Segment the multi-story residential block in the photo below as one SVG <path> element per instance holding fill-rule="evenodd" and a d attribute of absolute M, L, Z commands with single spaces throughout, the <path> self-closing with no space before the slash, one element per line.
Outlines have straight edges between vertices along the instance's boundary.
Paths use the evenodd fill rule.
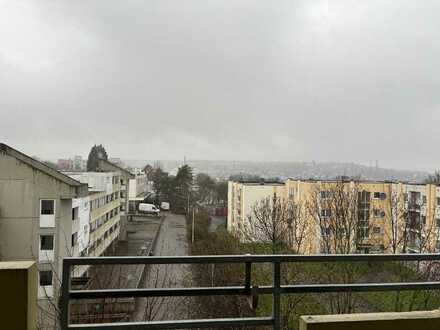
<path fill-rule="evenodd" d="M 352 237 L 356 242 L 356 252 L 371 253 L 394 252 L 428 252 L 439 251 L 440 201 L 440 188 L 431 184 L 414 184 L 390 182 L 382 182 L 339 180 L 294 180 L 290 179 L 282 183 L 263 183 L 229 182 L 228 193 L 228 218 L 227 227 L 230 232 L 240 234 L 243 227 L 248 223 L 252 208 L 255 203 L 276 193 L 278 198 L 292 201 L 303 206 L 303 215 L 307 223 L 306 239 L 301 253 L 324 253 L 323 242 L 331 235 L 347 235 L 347 227 L 351 226 L 340 221 L 343 216 L 332 214 L 335 210 L 329 204 L 336 187 L 340 184 L 344 191 L 354 191 L 352 212 L 357 214 L 351 218 L 356 225 L 356 237 Z M 324 224 L 333 222 L 333 226 Z M 344 198 L 349 198 L 347 194 Z"/>
<path fill-rule="evenodd" d="M 152 186 L 148 179 L 147 175 L 143 174 L 138 174 L 133 178 L 129 180 L 129 190 L 128 195 L 129 199 L 137 198 L 143 196 L 147 193 L 152 191 Z"/>
<path fill-rule="evenodd" d="M 61 258 L 72 255 L 70 241 L 66 242 L 66 237 L 70 238 L 74 233 L 72 223 L 72 210 L 73 200 L 87 196 L 88 192 L 87 186 L 4 144 L 0 144 L 0 260 L 34 260 L 38 262 L 39 278 L 38 294 L 43 305 L 48 306 L 44 301 L 58 295 L 59 285 L 59 274 L 61 274 Z"/>
<path fill-rule="evenodd" d="M 267 182 L 263 183 L 257 182 L 235 182 L 229 181 L 228 186 L 228 210 L 227 229 L 231 232 L 238 232 L 246 225 L 253 206 L 258 202 L 265 198 L 270 197 L 275 193 L 279 196 L 284 196 L 286 187 L 284 183 L 278 182 Z"/>
<path fill-rule="evenodd" d="M 109 247 L 114 246 L 119 234 L 120 226 L 120 172 L 83 172 L 79 173 L 65 173 L 76 180 L 88 185 L 89 192 L 88 196 L 77 199 L 74 198 L 72 211 L 73 231 L 71 243 L 73 256 L 100 256 L 107 251 Z"/>
<path fill-rule="evenodd" d="M 148 193 L 153 192 L 152 182 L 149 181 L 147 175 L 143 174 L 140 174 L 129 180 L 129 190 L 128 194 L 129 204 L 128 213 L 136 213 L 137 205 L 143 201 Z"/>
<path fill-rule="evenodd" d="M 7 145 L 0 144 L 0 260 L 34 260 L 38 262 L 39 276 L 39 287 L 38 291 L 42 321 L 45 327 L 53 327 L 44 315 L 54 314 L 53 307 L 57 305 L 52 299 L 58 297 L 62 267 L 62 257 L 101 256 L 113 251 L 121 230 L 121 210 L 127 203 L 126 199 L 121 201 L 128 188 L 124 185 L 130 176 L 123 170 L 106 163 L 107 171 L 95 172 L 60 172 L 15 150 Z M 87 272 L 88 266 L 75 267 L 72 277 L 81 277 Z"/>
<path fill-rule="evenodd" d="M 129 199 L 128 196 L 130 179 L 132 179 L 136 176 L 129 171 L 109 161 L 100 158 L 98 165 L 98 171 L 104 172 L 111 171 L 120 172 L 120 208 L 121 216 L 125 218 L 128 208 L 128 203 Z"/>

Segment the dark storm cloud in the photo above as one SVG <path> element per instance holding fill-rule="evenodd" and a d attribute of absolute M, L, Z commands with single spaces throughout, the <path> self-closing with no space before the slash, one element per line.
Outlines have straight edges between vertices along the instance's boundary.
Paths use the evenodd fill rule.
<path fill-rule="evenodd" d="M 381 161 L 382 166 L 432 168 L 439 166 L 436 148 L 440 141 L 437 127 L 440 122 L 439 21 L 440 3 L 433 1 L 261 1 L 10 1 L 0 1 L 0 131 L 2 140 L 28 153 L 54 158 L 87 153 L 92 143 L 103 143 L 111 155 L 129 158 L 181 158 L 185 155 L 199 159 L 300 160 Z"/>

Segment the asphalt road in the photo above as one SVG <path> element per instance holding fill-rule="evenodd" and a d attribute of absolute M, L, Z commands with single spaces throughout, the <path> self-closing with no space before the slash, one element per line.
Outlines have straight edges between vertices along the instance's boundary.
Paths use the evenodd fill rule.
<path fill-rule="evenodd" d="M 179 215 L 168 213 L 163 223 L 154 254 L 157 255 L 165 256 L 188 255 L 188 243 L 186 237 L 186 221 L 183 215 Z"/>
<path fill-rule="evenodd" d="M 170 298 L 153 297 L 140 299 L 132 316 L 132 321 L 142 321 L 184 319 L 187 315 L 185 306 L 189 302 L 181 298 Z M 153 255 L 169 256 L 184 255 L 188 255 L 188 246 L 186 230 L 186 221 L 184 216 L 168 213 L 162 224 L 155 250 Z M 186 282 L 190 281 L 190 270 L 188 265 L 158 265 L 149 267 L 143 286 L 145 288 L 184 287 Z"/>

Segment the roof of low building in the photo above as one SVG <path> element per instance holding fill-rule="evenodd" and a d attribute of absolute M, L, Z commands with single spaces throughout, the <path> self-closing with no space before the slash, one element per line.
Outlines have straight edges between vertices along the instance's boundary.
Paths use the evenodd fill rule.
<path fill-rule="evenodd" d="M 124 172 L 130 176 L 132 178 L 136 177 L 135 176 L 135 175 L 126 169 L 123 168 L 107 160 L 103 159 L 99 159 L 99 163 L 104 163 L 109 166 L 115 168 L 113 169 L 118 170 Z"/>
<path fill-rule="evenodd" d="M 35 169 L 40 171 L 45 174 L 50 176 L 68 185 L 78 187 L 83 186 L 82 183 L 70 177 L 35 159 L 3 143 L 0 143 L 0 153 L 3 153 L 15 158 L 24 163 Z"/>

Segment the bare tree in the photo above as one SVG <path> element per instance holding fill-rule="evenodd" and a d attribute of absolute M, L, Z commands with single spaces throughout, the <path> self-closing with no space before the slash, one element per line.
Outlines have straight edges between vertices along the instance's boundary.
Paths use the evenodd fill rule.
<path fill-rule="evenodd" d="M 342 180 L 329 183 L 323 183 L 317 186 L 312 190 L 311 195 L 307 202 L 307 209 L 311 218 L 315 220 L 319 227 L 320 231 L 318 239 L 320 243 L 321 252 L 326 253 L 331 253 L 346 254 L 358 252 L 369 238 L 371 224 L 369 220 L 370 198 L 370 193 L 366 191 L 362 191 L 356 182 L 347 182 Z"/>
<path fill-rule="evenodd" d="M 389 244 L 388 250 L 394 254 L 401 252 L 406 253 L 407 251 L 408 235 L 409 223 L 408 216 L 409 214 L 405 206 L 405 198 L 403 192 L 393 187 L 390 198 L 390 224 L 389 231 L 385 231 Z"/>
<path fill-rule="evenodd" d="M 309 234 L 310 226 L 307 215 L 305 207 L 303 202 L 299 201 L 295 202 L 291 200 L 285 200 L 282 208 L 283 212 L 283 221 L 286 225 L 287 232 L 286 230 L 288 248 L 294 253 L 305 253 L 305 246 L 306 241 L 310 238 Z"/>
<path fill-rule="evenodd" d="M 393 189 L 390 202 L 391 213 L 389 237 L 390 251 L 393 253 L 431 253 L 436 251 L 436 243 L 438 239 L 438 232 L 436 227 L 435 214 L 435 206 L 429 208 L 429 204 L 421 194 L 420 192 L 405 192 L 402 190 Z M 437 262 L 428 261 L 430 262 L 401 262 L 396 264 L 396 274 L 398 281 L 404 282 L 414 280 L 414 278 L 422 280 L 438 280 L 440 273 L 440 268 Z M 413 292 L 409 297 L 405 294 L 405 299 L 402 298 L 402 293 L 398 290 L 395 297 L 395 311 L 409 310 L 409 311 L 422 307 L 417 302 L 422 301 L 426 309 L 432 296 L 432 292 L 428 291 L 421 291 Z"/>
<path fill-rule="evenodd" d="M 272 253 L 280 252 L 284 248 L 290 248 L 296 253 L 300 252 L 306 237 L 308 225 L 302 203 L 296 203 L 289 199 L 280 198 L 274 193 L 272 197 L 267 197 L 255 203 L 252 207 L 246 221 L 238 232 L 246 241 L 253 242 L 266 242 L 271 243 Z"/>
<path fill-rule="evenodd" d="M 138 309 L 140 310 L 142 320 L 147 321 L 158 321 L 163 320 L 169 317 L 170 311 L 174 314 L 179 313 L 176 307 L 182 305 L 183 297 L 160 297 L 150 296 L 152 297 L 141 298 Z M 148 265 L 146 271 L 146 277 L 143 284 L 149 288 L 163 288 L 172 287 L 175 283 L 175 279 L 172 278 L 173 272 L 169 265 Z"/>
<path fill-rule="evenodd" d="M 310 217 L 315 220 L 319 228 L 318 237 L 319 246 L 322 253 L 331 253 L 344 254 L 357 253 L 370 243 L 371 224 L 370 219 L 370 193 L 361 189 L 358 183 L 351 181 L 337 180 L 316 185 L 307 201 L 307 209 Z M 358 264 L 348 263 L 336 264 L 330 263 L 325 265 L 325 271 L 317 276 L 325 279 L 327 283 L 353 283 L 360 277 Z M 329 304 L 331 313 L 351 313 L 354 309 L 356 304 L 355 297 L 352 293 L 329 294 Z"/>

